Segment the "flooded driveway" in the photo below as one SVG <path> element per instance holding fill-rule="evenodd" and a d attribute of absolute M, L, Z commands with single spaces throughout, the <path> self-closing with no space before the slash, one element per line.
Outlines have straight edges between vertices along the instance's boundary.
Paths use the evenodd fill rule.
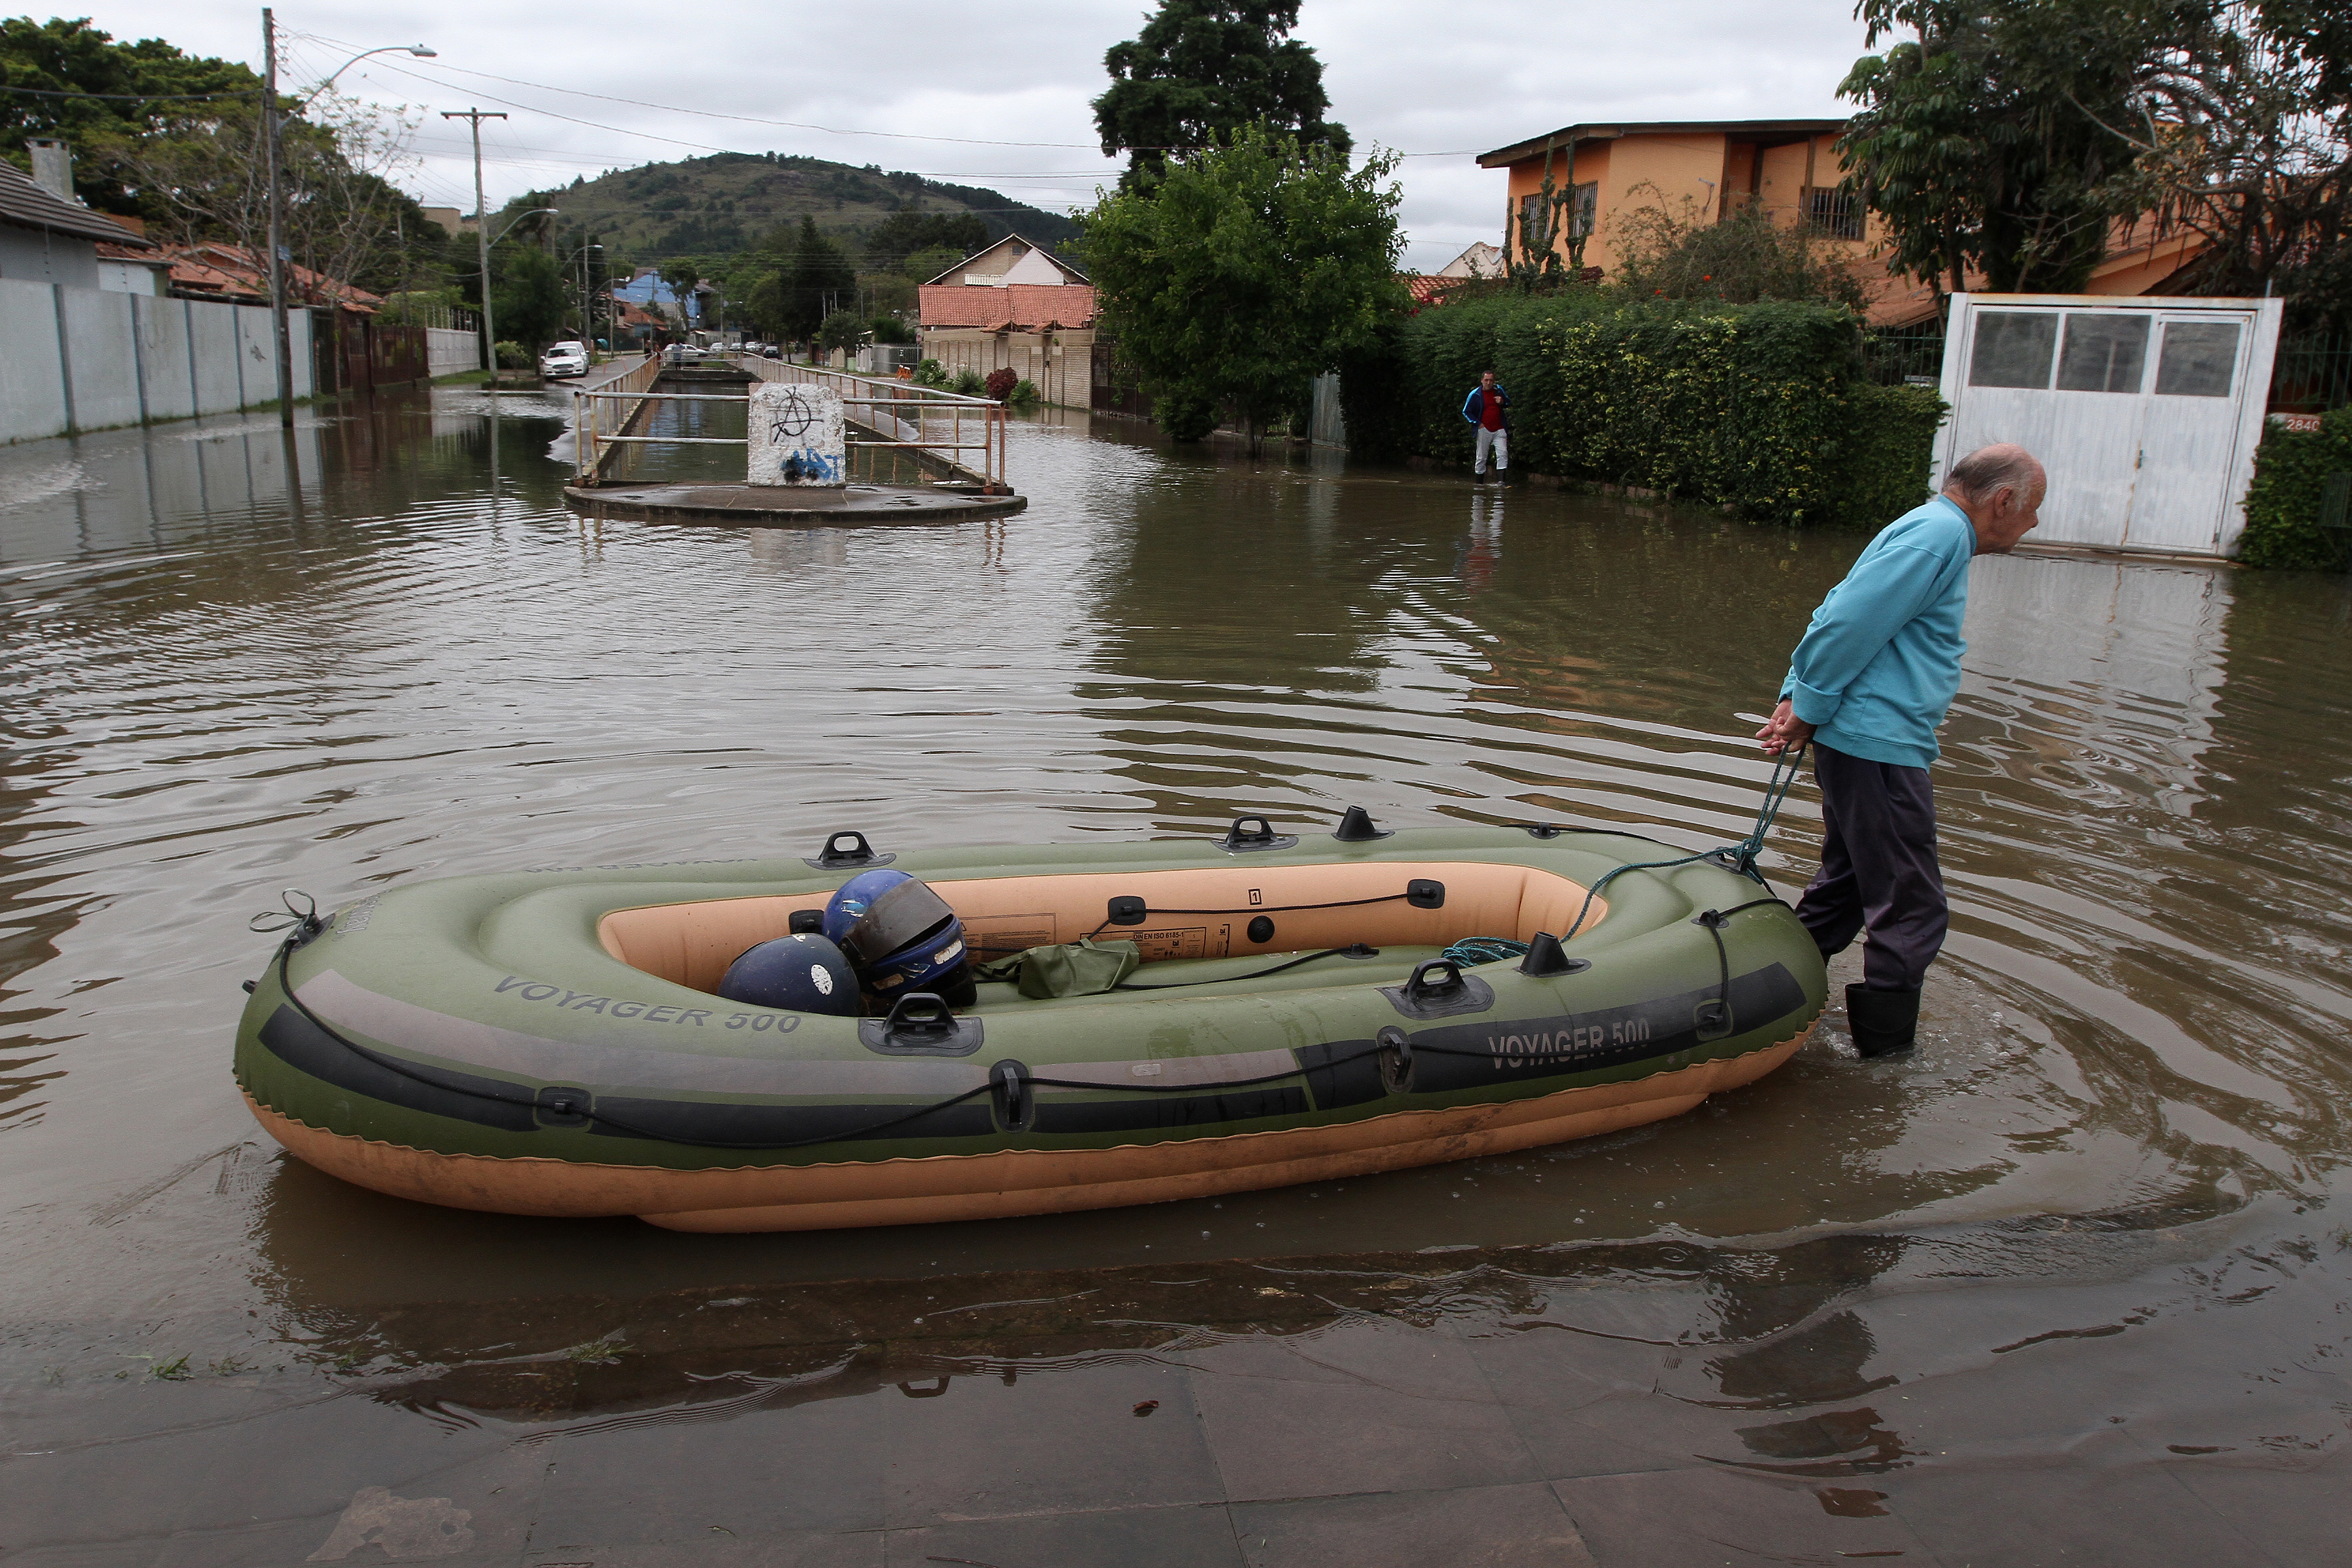
<path fill-rule="evenodd" d="M 1919 1563 L 2339 1564 L 2348 1560 L 2352 1037 L 2352 607 L 2343 580 L 2018 556 L 1976 566 L 1968 677 L 1937 773 L 1955 926 L 1915 1058 L 1864 1065 L 1830 1026 L 1783 1071 L 1673 1122 L 1529 1154 L 1213 1201 L 971 1226 L 737 1237 L 444 1212 L 357 1191 L 275 1157 L 227 1073 L 240 988 L 268 952 L 245 921 L 295 886 L 331 907 L 397 880 L 539 865 L 801 853 L 853 826 L 886 848 L 1213 835 L 1243 811 L 1313 823 L 1360 803 L 1389 826 L 1550 819 L 1632 825 L 1695 849 L 1744 834 L 1769 770 L 1748 742 L 1808 614 L 1864 541 L 1758 529 L 1701 513 L 1306 459 L 1170 451 L 1130 426 L 1051 412 L 1014 428 L 1010 466 L 1030 510 L 982 523 L 799 531 L 584 522 L 562 510 L 559 403 L 449 391 L 305 415 L 289 458 L 274 421 L 176 426 L 0 449 L 0 1563 L 89 1567 L 430 1561 L 453 1564 L 1482 1564 Z M 1783 814 L 1768 868 L 1785 888 L 1810 873 L 1820 818 L 1809 781 Z"/>

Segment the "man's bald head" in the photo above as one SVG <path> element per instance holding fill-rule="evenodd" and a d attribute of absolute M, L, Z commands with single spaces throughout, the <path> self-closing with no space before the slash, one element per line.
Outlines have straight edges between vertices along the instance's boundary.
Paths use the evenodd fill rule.
<path fill-rule="evenodd" d="M 2021 446 L 2004 442 L 1981 447 L 1955 463 L 1947 474 L 1943 492 L 1967 513 L 1977 534 L 1979 553 L 2006 553 L 2038 523 L 2038 509 L 2046 491 L 2047 477 L 2042 463 Z"/>

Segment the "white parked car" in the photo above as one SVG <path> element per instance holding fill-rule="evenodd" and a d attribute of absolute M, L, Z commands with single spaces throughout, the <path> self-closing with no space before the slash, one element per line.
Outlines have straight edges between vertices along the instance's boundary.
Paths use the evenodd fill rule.
<path fill-rule="evenodd" d="M 583 342 L 567 340 L 551 345 L 541 356 L 539 369 L 543 379 L 584 375 L 589 367 L 589 353 Z"/>

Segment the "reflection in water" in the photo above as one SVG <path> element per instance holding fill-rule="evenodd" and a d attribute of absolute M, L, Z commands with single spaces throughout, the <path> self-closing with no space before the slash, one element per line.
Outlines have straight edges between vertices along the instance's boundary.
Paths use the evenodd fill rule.
<path fill-rule="evenodd" d="M 619 1540 L 596 1495 L 653 1474 L 682 1497 L 744 1453 L 782 1454 L 839 1484 L 740 1487 L 815 1512 L 678 1519 L 633 1541 L 703 1540 L 716 1524 L 791 1532 L 1093 1506 L 1041 1480 L 1107 1466 L 1104 1494 L 1162 1502 L 1293 1498 L 1554 1481 L 1602 1563 L 1609 1509 L 1574 1503 L 1579 1477 L 1626 1487 L 1751 1483 L 1798 1509 L 1753 1542 L 1783 1560 L 1948 1543 L 1973 1561 L 2027 1561 L 1997 1536 L 2012 1517 L 2055 1541 L 2071 1526 L 2014 1477 L 2088 1466 L 2186 1542 L 2213 1516 L 2269 1539 L 2311 1511 L 2250 1489 L 2339 1460 L 2347 1052 L 2348 631 L 2341 587 L 2314 579 L 2025 556 L 1979 563 L 1967 673 L 1937 777 L 1956 927 L 1915 1062 L 1863 1067 L 1831 1029 L 1780 1073 L 1677 1121 L 1587 1143 L 1366 1180 L 1101 1215 L 784 1238 L 676 1237 L 631 1223 L 540 1223 L 429 1209 L 357 1192 L 268 1156 L 224 1075 L 240 980 L 260 961 L 244 917 L 296 885 L 333 904 L 392 879 L 540 864 L 773 853 L 856 826 L 887 847 L 1214 832 L 1241 811 L 1327 823 L 1351 802 L 1393 822 L 1623 822 L 1694 848 L 1744 832 L 1768 768 L 1747 742 L 1805 617 L 1862 542 L 1555 492 L 1157 446 L 1133 424 L 1055 409 L 1013 430 L 1027 513 L 950 528 L 699 530 L 585 521 L 561 509 L 564 401 L 442 391 L 303 416 L 289 451 L 271 419 L 159 427 L 0 452 L 0 603 L 10 767 L 0 780 L 0 1170 L 7 1183 L 10 1421 L 48 1457 L 0 1469 L 27 1542 L 154 1541 L 201 1527 L 214 1561 L 301 1561 L 350 1501 L 254 1474 L 218 1487 L 187 1411 L 234 1392 L 240 1443 L 345 1454 L 354 1484 L 460 1500 L 482 1541 L 537 1541 L 518 1496 Z M 1809 871 L 1818 816 L 1801 789 L 1767 867 L 1784 884 Z M 1645 1519 L 1764 1519 L 1661 1490 Z"/>

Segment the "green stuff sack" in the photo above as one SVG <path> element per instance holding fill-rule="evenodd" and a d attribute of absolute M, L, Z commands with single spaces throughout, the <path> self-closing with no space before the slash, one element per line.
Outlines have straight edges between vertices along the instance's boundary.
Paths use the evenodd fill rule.
<path fill-rule="evenodd" d="M 1111 992 L 1140 965 L 1139 945 L 1129 941 L 1098 944 L 1084 940 L 1075 943 L 1039 946 L 977 967 L 975 972 L 982 980 L 1015 982 L 1025 998 L 1046 999 L 1093 995 Z"/>

